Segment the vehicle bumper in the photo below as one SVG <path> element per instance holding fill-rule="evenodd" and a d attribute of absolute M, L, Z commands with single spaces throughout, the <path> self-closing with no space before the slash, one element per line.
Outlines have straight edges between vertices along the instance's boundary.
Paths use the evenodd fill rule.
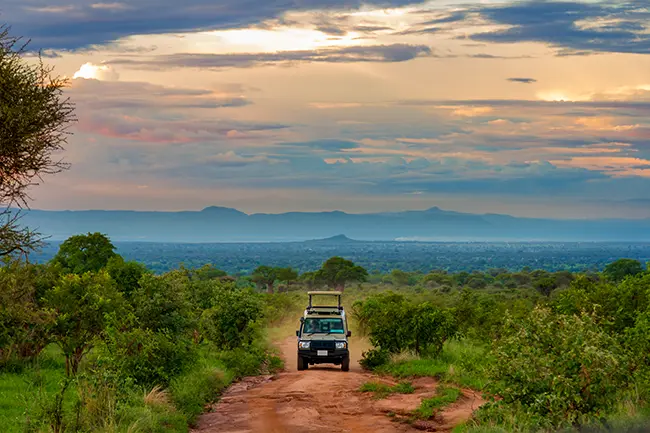
<path fill-rule="evenodd" d="M 310 364 L 318 364 L 325 363 L 338 365 L 342 363 L 343 359 L 349 357 L 349 349 L 344 349 L 328 350 L 328 356 L 318 355 L 317 350 L 303 349 L 298 350 L 298 355 L 306 360 Z"/>

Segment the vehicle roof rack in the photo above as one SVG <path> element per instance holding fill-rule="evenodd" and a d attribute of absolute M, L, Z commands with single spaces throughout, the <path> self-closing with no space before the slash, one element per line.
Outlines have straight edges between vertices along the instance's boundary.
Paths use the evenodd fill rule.
<path fill-rule="evenodd" d="M 308 291 L 309 298 L 309 302 L 308 306 L 306 310 L 307 314 L 341 314 L 343 311 L 343 307 L 341 304 L 341 297 L 342 293 L 339 291 Z M 336 301 L 332 301 L 335 305 L 330 304 L 328 305 L 314 305 L 313 300 L 313 296 L 322 296 L 337 297 Z"/>

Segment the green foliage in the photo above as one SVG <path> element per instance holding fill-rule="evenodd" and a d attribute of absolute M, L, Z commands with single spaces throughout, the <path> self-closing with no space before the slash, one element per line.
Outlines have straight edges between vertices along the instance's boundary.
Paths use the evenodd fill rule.
<path fill-rule="evenodd" d="M 140 328 L 155 331 L 165 331 L 173 335 L 181 335 L 188 332 L 193 323 L 191 314 L 192 308 L 187 298 L 186 285 L 189 281 L 185 276 L 178 273 L 169 273 L 163 276 L 156 276 L 149 274 L 144 274 L 139 282 L 139 287 L 131 294 L 130 303 L 137 319 L 137 323 Z"/>
<path fill-rule="evenodd" d="M 101 271 L 97 273 L 88 272 L 82 275 L 69 274 L 62 276 L 57 285 L 45 295 L 45 305 L 54 311 L 55 319 L 51 332 L 53 340 L 60 346 L 66 358 L 66 373 L 75 375 L 82 359 L 94 345 L 97 338 L 103 336 L 106 329 L 108 315 L 121 313 L 125 307 L 121 294 L 117 291 L 113 282 L 107 272 Z"/>
<path fill-rule="evenodd" d="M 628 276 L 633 276 L 644 272 L 644 268 L 640 261 L 632 259 L 627 259 L 623 258 L 611 263 L 606 266 L 603 273 L 610 281 L 619 282 L 623 280 Z"/>
<path fill-rule="evenodd" d="M 390 354 L 387 349 L 380 348 L 376 348 L 363 352 L 361 360 L 358 361 L 361 367 L 367 370 L 374 370 L 390 362 Z"/>
<path fill-rule="evenodd" d="M 50 329 L 55 320 L 52 312 L 42 306 L 39 300 L 39 280 L 41 276 L 39 271 L 42 267 L 16 261 L 8 263 L 5 267 L 0 267 L 0 368 L 20 368 L 25 361 L 34 359 L 48 343 L 50 339 Z"/>
<path fill-rule="evenodd" d="M 22 56 L 26 53 L 26 45 L 17 38 L 10 36 L 7 26 L 0 26 L 0 205 L 0 258 L 17 254 L 25 255 L 41 244 L 39 235 L 29 229 L 19 226 L 21 214 L 10 208 L 26 206 L 29 200 L 28 189 L 39 183 L 45 175 L 58 173 L 68 167 L 54 154 L 62 150 L 68 136 L 67 128 L 75 119 L 73 114 L 74 106 L 63 94 L 63 89 L 68 83 L 67 79 L 51 76 L 52 69 L 39 62 L 33 63 Z"/>
<path fill-rule="evenodd" d="M 103 344 L 99 346 L 96 362 L 123 379 L 138 385 L 150 387 L 157 385 L 166 386 L 173 378 L 186 371 L 197 359 L 197 351 L 190 339 L 174 335 L 165 330 L 157 331 L 135 327 L 126 329 L 112 326 L 107 329 L 107 335 Z"/>
<path fill-rule="evenodd" d="M 232 373 L 224 367 L 218 367 L 218 362 L 210 360 L 203 360 L 200 364 L 185 373 L 174 378 L 171 382 L 169 389 L 175 406 L 180 411 L 187 416 L 187 419 L 190 424 L 194 423 L 198 415 L 203 413 L 206 403 L 211 403 L 216 401 L 224 389 L 232 380 Z"/>
<path fill-rule="evenodd" d="M 614 337 L 599 327 L 593 315 L 558 315 L 546 308 L 539 307 L 534 310 L 529 317 L 523 320 L 506 320 L 503 338 L 496 342 L 494 350 L 496 361 L 493 366 L 491 391 L 503 398 L 496 405 L 509 405 L 518 406 L 531 415 L 546 419 L 553 425 L 570 425 L 595 418 L 612 408 L 620 394 L 621 384 L 625 383 L 624 357 L 621 345 Z"/>
<path fill-rule="evenodd" d="M 418 354 L 427 354 L 435 357 L 439 354 L 445 341 L 458 335 L 458 327 L 456 321 L 450 311 L 435 306 L 429 303 L 415 303 L 406 299 L 403 295 L 389 292 L 369 297 L 366 301 L 354 303 L 353 311 L 354 317 L 358 320 L 363 330 L 367 331 L 372 344 L 391 353 L 397 353 L 407 350 L 411 350 Z"/>
<path fill-rule="evenodd" d="M 266 266 L 259 266 L 253 271 L 252 276 L 253 281 L 260 286 L 265 288 L 269 294 L 272 294 L 275 281 L 278 279 L 277 272 L 277 268 Z"/>
<path fill-rule="evenodd" d="M 143 275 L 149 272 L 144 265 L 133 261 L 126 262 L 120 255 L 115 255 L 108 260 L 106 267 L 107 271 L 116 285 L 118 291 L 124 294 L 127 298 L 140 287 L 139 282 Z"/>
<path fill-rule="evenodd" d="M 362 282 L 366 280 L 368 275 L 367 271 L 360 266 L 356 265 L 351 261 L 340 257 L 332 257 L 326 261 L 318 271 L 314 275 L 314 279 L 331 288 L 335 288 L 341 290 L 345 288 L 346 283 L 355 281 Z"/>
<path fill-rule="evenodd" d="M 261 296 L 250 289 L 224 289 L 218 293 L 213 307 L 204 311 L 201 315 L 199 325 L 202 334 L 220 350 L 233 350 L 250 345 L 259 335 L 258 321 L 263 317 L 263 305 Z"/>
<path fill-rule="evenodd" d="M 72 236 L 61 244 L 58 252 L 52 261 L 60 265 L 66 273 L 82 274 L 86 272 L 97 272 L 106 267 L 110 259 L 116 255 L 114 246 L 106 236 L 100 233 L 89 233 L 86 235 L 80 235 Z"/>

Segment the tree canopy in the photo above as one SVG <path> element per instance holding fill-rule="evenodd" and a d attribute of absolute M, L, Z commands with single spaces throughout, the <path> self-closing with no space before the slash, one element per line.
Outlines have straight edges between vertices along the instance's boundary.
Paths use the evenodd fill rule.
<path fill-rule="evenodd" d="M 316 272 L 315 277 L 316 281 L 324 283 L 329 287 L 344 290 L 346 283 L 354 281 L 362 282 L 366 280 L 368 275 L 367 270 L 360 266 L 356 265 L 351 261 L 343 258 L 335 256 L 327 260 L 323 265 L 321 269 Z"/>
<path fill-rule="evenodd" d="M 38 184 L 44 175 L 57 173 L 67 168 L 66 164 L 55 157 L 56 152 L 62 150 L 69 133 L 67 129 L 74 120 L 74 106 L 63 94 L 63 89 L 67 84 L 67 80 L 51 75 L 52 69 L 41 62 L 35 65 L 28 63 L 23 57 L 26 45 L 21 43 L 20 39 L 10 36 L 8 28 L 0 25 L 0 257 L 18 253 L 26 254 L 41 243 L 38 233 L 20 225 L 21 209 L 28 206 L 28 188 Z"/>
<path fill-rule="evenodd" d="M 67 271 L 71 273 L 80 274 L 90 271 L 96 272 L 106 267 L 110 259 L 116 256 L 115 249 L 109 238 L 100 233 L 89 233 L 85 235 L 76 235 L 69 238 L 61 244 L 57 255 L 54 257 L 53 262 L 59 264 Z"/>

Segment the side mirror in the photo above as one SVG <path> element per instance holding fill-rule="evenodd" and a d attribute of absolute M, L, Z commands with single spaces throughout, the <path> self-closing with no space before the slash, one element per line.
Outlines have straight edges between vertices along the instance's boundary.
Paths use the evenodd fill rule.
<path fill-rule="evenodd" d="M 346 336 L 349 337 L 353 336 L 352 335 L 351 331 L 347 331 L 347 332 Z"/>
<path fill-rule="evenodd" d="M 300 331 L 298 330 L 296 330 L 296 336 L 300 337 L 298 336 L 300 336 Z"/>
<path fill-rule="evenodd" d="M 305 321 L 304 317 L 300 317 L 300 322 L 303 323 L 304 323 L 304 319 Z"/>

